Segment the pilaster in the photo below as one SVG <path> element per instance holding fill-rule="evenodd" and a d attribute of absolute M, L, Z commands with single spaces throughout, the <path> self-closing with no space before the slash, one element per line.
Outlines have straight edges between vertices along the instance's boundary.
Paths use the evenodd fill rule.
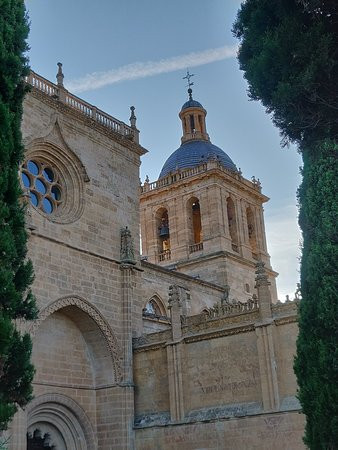
<path fill-rule="evenodd" d="M 122 313 L 122 355 L 123 363 L 122 378 L 120 384 L 122 391 L 122 427 L 121 431 L 123 448 L 134 449 L 135 447 L 133 426 L 134 422 L 134 401 L 133 366 L 132 343 L 133 317 L 132 313 L 133 307 L 133 298 L 135 294 L 136 276 L 136 271 L 135 267 L 136 263 L 134 256 L 133 242 L 130 231 L 127 227 L 121 230 L 121 263 L 120 267 L 121 271 Z"/>
<path fill-rule="evenodd" d="M 264 411 L 273 411 L 279 409 L 279 393 L 276 360 L 274 346 L 273 334 L 275 331 L 275 325 L 272 317 L 271 304 L 272 300 L 269 288 L 270 284 L 262 261 L 256 264 L 256 286 L 258 294 L 258 298 L 260 317 L 260 321 L 255 324 L 255 328 L 257 339 L 257 344 L 259 363 L 261 384 L 263 404 Z"/>
<path fill-rule="evenodd" d="M 182 308 L 179 287 L 174 285 L 170 286 L 169 295 L 169 305 L 172 327 L 172 342 L 168 343 L 167 348 L 168 377 L 169 383 L 169 397 L 171 421 L 181 421 L 184 417 L 183 379 L 182 374 L 183 344 L 181 340 L 182 336 L 181 320 Z"/>

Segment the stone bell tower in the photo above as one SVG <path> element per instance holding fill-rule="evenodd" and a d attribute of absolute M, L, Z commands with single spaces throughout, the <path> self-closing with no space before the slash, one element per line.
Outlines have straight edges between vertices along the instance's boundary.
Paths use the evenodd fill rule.
<path fill-rule="evenodd" d="M 180 147 L 169 156 L 162 169 L 157 181 L 150 183 L 148 177 L 141 189 L 141 229 L 143 254 L 151 262 L 224 286 L 230 286 L 230 297 L 240 299 L 254 292 L 255 263 L 261 259 L 266 265 L 270 280 L 273 300 L 277 300 L 275 278 L 277 274 L 272 271 L 269 255 L 267 251 L 263 213 L 263 203 L 269 200 L 261 191 L 261 183 L 253 177 L 251 181 L 245 179 L 230 157 L 221 149 L 211 143 L 206 126 L 206 116 L 207 112 L 199 102 L 193 99 L 190 82 L 188 92 L 188 101 L 184 103 L 179 114 L 182 124 L 183 133 Z"/>

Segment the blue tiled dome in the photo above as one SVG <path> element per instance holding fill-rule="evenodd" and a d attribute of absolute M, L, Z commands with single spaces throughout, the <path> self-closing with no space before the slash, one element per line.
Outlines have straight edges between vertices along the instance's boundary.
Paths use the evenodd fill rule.
<path fill-rule="evenodd" d="M 194 100 L 192 98 L 183 104 L 181 111 L 188 108 L 192 107 L 196 107 L 203 108 L 203 106 L 198 101 Z"/>
<path fill-rule="evenodd" d="M 237 168 L 229 156 L 222 150 L 218 147 L 214 145 L 209 141 L 199 140 L 193 140 L 184 143 L 175 151 L 171 154 L 165 163 L 158 178 L 166 176 L 173 170 L 195 167 L 213 157 L 217 158 L 222 165 L 226 168 L 233 171 L 237 171 Z"/>

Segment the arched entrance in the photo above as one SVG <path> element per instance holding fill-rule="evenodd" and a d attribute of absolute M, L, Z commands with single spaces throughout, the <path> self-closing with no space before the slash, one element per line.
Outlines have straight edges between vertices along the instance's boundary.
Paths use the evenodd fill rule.
<path fill-rule="evenodd" d="M 36 398 L 30 403 L 28 413 L 27 450 L 92 450 L 96 449 L 94 433 L 91 424 L 84 411 L 75 401 L 68 397 L 60 394 L 45 394 Z"/>
<path fill-rule="evenodd" d="M 117 341 L 109 325 L 95 306 L 78 297 L 73 296 L 60 299 L 52 303 L 40 312 L 39 318 L 30 330 L 33 337 L 33 346 L 32 359 L 36 372 L 33 382 L 35 399 L 29 405 L 27 412 L 27 449 L 32 450 L 46 449 L 61 450 L 97 450 L 106 438 L 107 433 L 113 438 L 115 431 L 99 427 L 93 431 L 91 424 L 100 424 L 104 419 L 107 409 L 114 411 L 114 389 L 121 378 L 120 351 Z"/>

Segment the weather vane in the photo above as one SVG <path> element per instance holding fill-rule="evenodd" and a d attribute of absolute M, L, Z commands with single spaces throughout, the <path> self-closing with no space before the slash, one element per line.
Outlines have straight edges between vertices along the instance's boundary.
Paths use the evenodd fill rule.
<path fill-rule="evenodd" d="M 194 84 L 194 83 L 190 81 L 194 74 L 190 74 L 188 69 L 187 68 L 187 73 L 185 77 L 183 77 L 183 79 L 187 79 L 188 83 L 187 85 L 188 89 L 189 99 L 192 100 L 192 91 L 191 86 L 195 85 Z"/>
<path fill-rule="evenodd" d="M 185 77 L 183 77 L 183 79 L 187 79 L 188 82 L 187 87 L 190 88 L 195 84 L 189 80 L 191 80 L 191 79 L 194 75 L 195 74 L 191 74 L 190 75 L 189 70 L 187 70 L 187 73 Z"/>

